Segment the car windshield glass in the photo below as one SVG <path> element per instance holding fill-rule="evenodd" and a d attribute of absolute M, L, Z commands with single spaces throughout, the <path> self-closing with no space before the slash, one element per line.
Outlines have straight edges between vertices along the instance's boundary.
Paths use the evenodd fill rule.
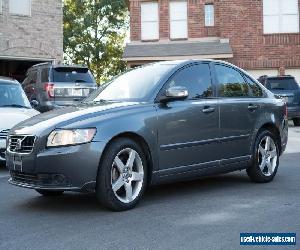
<path fill-rule="evenodd" d="M 269 90 L 295 90 L 299 88 L 294 78 L 271 78 L 269 79 L 268 80 L 266 86 Z"/>
<path fill-rule="evenodd" d="M 8 107 L 23 108 L 21 107 L 27 108 L 31 108 L 31 106 L 23 90 L 19 84 L 11 83 L 4 83 L 0 81 L 0 107 Z"/>
<path fill-rule="evenodd" d="M 65 68 L 61 67 L 63 68 L 57 68 L 53 69 L 53 81 L 56 82 L 61 82 L 68 83 L 66 82 L 72 83 L 76 82 L 77 83 L 94 83 L 95 81 L 92 75 L 88 69 L 84 68 Z"/>
<path fill-rule="evenodd" d="M 156 86 L 164 74 L 173 66 L 165 64 L 153 64 L 143 67 L 134 69 L 127 72 L 115 78 L 97 91 L 94 92 L 91 96 L 87 98 L 84 102 L 99 102 L 107 100 L 108 101 L 140 101 L 146 98 Z"/>

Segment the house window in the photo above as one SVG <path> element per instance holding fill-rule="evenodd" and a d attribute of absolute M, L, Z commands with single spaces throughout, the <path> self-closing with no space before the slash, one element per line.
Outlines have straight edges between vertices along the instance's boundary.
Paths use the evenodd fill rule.
<path fill-rule="evenodd" d="M 263 5 L 264 27 L 264 34 L 279 33 L 294 33 L 299 32 L 299 17 L 298 0 L 284 0 L 286 1 L 278 0 L 263 0 Z"/>
<path fill-rule="evenodd" d="M 205 7 L 205 26 L 214 26 L 214 5 L 212 4 L 206 4 Z"/>
<path fill-rule="evenodd" d="M 31 14 L 31 0 L 9 0 L 9 12 L 12 14 L 28 16 L 32 15 Z"/>
<path fill-rule="evenodd" d="M 144 40 L 155 40 L 159 39 L 159 20 L 158 7 L 158 3 L 156 2 L 143 2 L 145 3 L 141 3 L 141 39 Z"/>
<path fill-rule="evenodd" d="M 187 38 L 188 34 L 187 29 L 187 1 L 171 1 L 170 4 L 170 38 L 173 39 L 183 39 Z"/>

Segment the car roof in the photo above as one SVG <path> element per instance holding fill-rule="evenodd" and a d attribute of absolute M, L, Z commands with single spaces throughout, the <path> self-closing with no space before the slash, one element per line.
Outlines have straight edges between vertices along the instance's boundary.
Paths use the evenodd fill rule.
<path fill-rule="evenodd" d="M 7 83 L 14 84 L 18 84 L 20 83 L 16 80 L 12 78 L 3 76 L 0 76 L 0 83 L 2 83 L 9 84 Z"/>
<path fill-rule="evenodd" d="M 180 60 L 166 61 L 154 62 L 153 64 L 170 65 L 179 66 L 183 66 L 191 63 L 204 62 L 209 62 L 220 63 L 237 68 L 238 68 L 237 66 L 225 61 L 220 60 L 208 59 L 189 59 L 185 60 Z"/>
<path fill-rule="evenodd" d="M 43 67 L 56 68 L 75 68 L 84 69 L 88 69 L 88 67 L 84 65 L 72 65 L 58 64 L 54 64 L 50 62 L 45 62 L 47 63 L 41 63 L 33 65 L 29 70 L 31 70 L 35 69 L 39 67 Z"/>
<path fill-rule="evenodd" d="M 294 79 L 294 77 L 290 75 L 286 75 L 282 76 L 268 76 L 267 79 Z"/>

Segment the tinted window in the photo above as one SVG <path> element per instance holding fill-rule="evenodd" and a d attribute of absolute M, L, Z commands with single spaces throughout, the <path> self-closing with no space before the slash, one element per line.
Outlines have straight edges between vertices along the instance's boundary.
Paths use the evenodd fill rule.
<path fill-rule="evenodd" d="M 48 82 L 49 80 L 49 69 L 47 68 L 45 68 L 41 70 L 41 82 Z"/>
<path fill-rule="evenodd" d="M 240 73 L 234 69 L 233 68 L 221 65 L 215 65 L 216 79 L 217 77 L 218 84 L 219 96 L 224 97 L 245 97 L 249 96 L 249 87 Z"/>
<path fill-rule="evenodd" d="M 72 83 L 76 82 L 79 83 L 94 83 L 95 81 L 92 75 L 88 69 L 83 68 L 65 68 L 61 67 L 63 68 L 57 68 L 53 69 L 53 81 L 56 82 L 68 82 Z"/>
<path fill-rule="evenodd" d="M 257 83 L 252 80 L 251 78 L 246 75 L 245 76 L 245 77 L 249 85 L 250 89 L 251 96 L 256 97 L 261 97 L 263 96 L 263 92 L 261 88 L 259 87 Z"/>
<path fill-rule="evenodd" d="M 297 83 L 296 82 L 294 78 L 269 78 L 267 81 L 266 87 L 270 90 L 295 90 L 299 88 Z"/>
<path fill-rule="evenodd" d="M 37 82 L 37 71 L 35 70 L 36 71 L 31 71 L 29 74 L 29 79 L 30 79 L 29 83 L 32 84 Z"/>
<path fill-rule="evenodd" d="M 213 94 L 210 73 L 210 69 L 208 64 L 201 64 L 197 65 L 194 65 L 184 69 L 178 72 L 170 81 L 167 86 L 168 89 L 168 87 L 179 86 L 186 87 L 188 90 L 189 95 L 189 99 L 195 99 L 200 98 L 211 97 Z"/>
<path fill-rule="evenodd" d="M 22 84 L 24 86 L 36 83 L 37 81 L 37 71 L 29 71 L 26 78 L 24 80 Z"/>

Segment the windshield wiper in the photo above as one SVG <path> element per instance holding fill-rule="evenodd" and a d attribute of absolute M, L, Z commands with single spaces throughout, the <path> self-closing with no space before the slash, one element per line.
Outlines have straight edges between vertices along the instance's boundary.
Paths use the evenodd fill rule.
<path fill-rule="evenodd" d="M 0 106 L 1 107 L 10 107 L 19 108 L 23 108 L 30 109 L 30 107 L 18 104 L 10 104 L 8 105 L 4 105 Z"/>

